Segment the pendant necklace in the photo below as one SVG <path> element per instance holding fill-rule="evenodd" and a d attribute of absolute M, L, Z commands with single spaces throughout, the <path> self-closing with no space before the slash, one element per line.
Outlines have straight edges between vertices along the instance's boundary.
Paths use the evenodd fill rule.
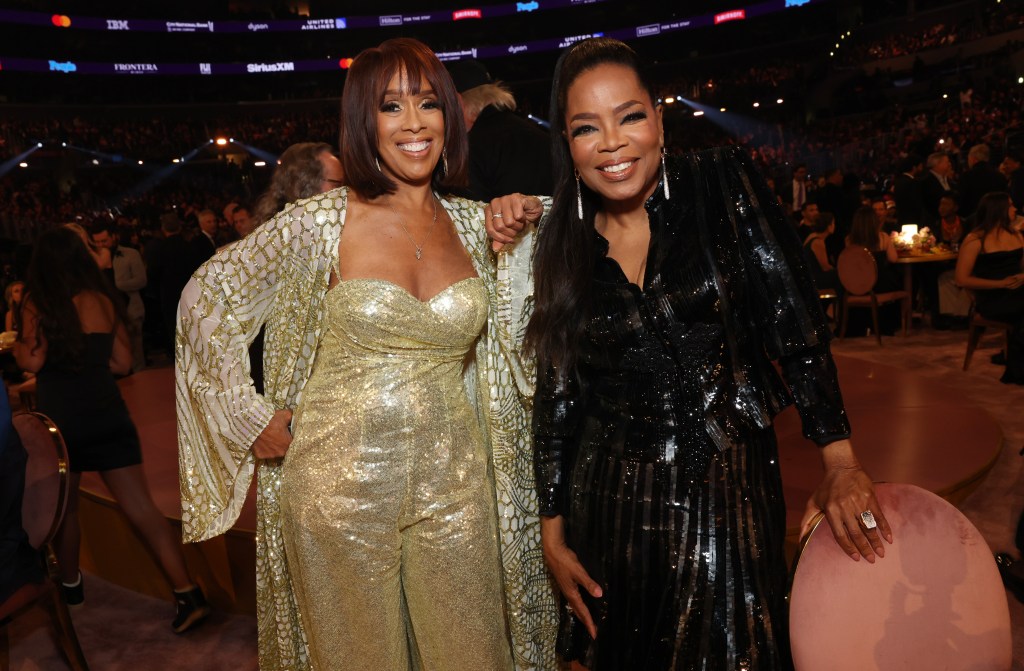
<path fill-rule="evenodd" d="M 431 225 L 422 243 L 418 245 L 408 229 L 404 220 L 394 208 L 389 199 L 388 205 L 391 210 L 398 220 L 405 234 L 415 248 L 415 254 L 417 261 L 421 260 L 423 247 L 429 239 L 437 223 L 437 217 L 436 198 L 432 196 L 433 216 Z"/>

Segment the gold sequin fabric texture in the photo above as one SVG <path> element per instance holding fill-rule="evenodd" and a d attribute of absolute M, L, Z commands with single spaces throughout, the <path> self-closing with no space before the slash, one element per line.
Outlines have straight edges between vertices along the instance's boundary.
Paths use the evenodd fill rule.
<path fill-rule="evenodd" d="M 293 204 L 244 239 L 222 250 L 197 271 L 181 295 L 176 351 L 176 376 L 180 481 L 184 539 L 188 542 L 204 540 L 228 531 L 236 520 L 255 471 L 257 478 L 257 576 L 260 665 L 263 670 L 301 670 L 311 668 L 303 629 L 292 586 L 281 528 L 281 466 L 254 460 L 249 449 L 276 409 L 299 407 L 324 332 L 329 273 L 336 263 L 348 191 L 343 187 Z M 529 238 L 495 261 L 490 252 L 480 204 L 453 198 L 441 199 L 485 287 L 488 301 L 487 322 L 462 373 L 490 456 L 496 490 L 498 532 L 507 619 L 516 669 L 553 669 L 557 616 L 553 592 L 542 562 L 529 430 L 534 364 L 521 356 L 522 334 L 532 306 Z M 261 397 L 251 385 L 247 347 L 264 323 L 266 328 L 264 363 L 265 393 Z"/>
<path fill-rule="evenodd" d="M 294 439 L 282 466 L 283 527 L 290 566 L 313 666 L 318 669 L 410 669 L 412 656 L 426 669 L 511 669 L 511 651 L 504 625 L 494 492 L 483 435 L 461 373 L 466 359 L 486 320 L 487 291 L 479 278 L 466 278 L 423 302 L 389 281 L 359 278 L 341 282 L 328 293 L 326 330 L 293 424 Z"/>

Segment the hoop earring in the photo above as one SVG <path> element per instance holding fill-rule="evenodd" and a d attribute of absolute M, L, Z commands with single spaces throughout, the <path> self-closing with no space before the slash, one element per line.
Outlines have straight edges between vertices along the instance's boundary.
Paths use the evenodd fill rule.
<path fill-rule="evenodd" d="M 378 171 L 382 173 L 383 172 L 380 165 L 379 160 L 376 156 L 375 158 L 375 164 Z"/>
<path fill-rule="evenodd" d="M 661 161 L 663 176 L 662 176 L 664 196 L 666 200 L 670 200 L 670 195 L 667 170 L 666 165 L 666 151 L 664 147 L 662 147 L 661 157 Z"/>
<path fill-rule="evenodd" d="M 442 150 L 442 157 L 443 177 L 447 177 L 449 168 L 448 167 L 447 157 L 446 152 L 446 148 Z"/>
<path fill-rule="evenodd" d="M 579 174 L 578 170 L 574 170 L 576 183 L 577 199 L 577 213 L 580 220 L 582 221 L 584 216 L 583 209 L 583 205 L 581 193 L 581 188 Z"/>

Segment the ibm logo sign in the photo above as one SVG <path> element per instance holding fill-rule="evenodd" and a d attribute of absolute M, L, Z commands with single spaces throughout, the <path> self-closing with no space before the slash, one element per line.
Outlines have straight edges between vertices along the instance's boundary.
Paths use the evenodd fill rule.
<path fill-rule="evenodd" d="M 130 30 L 129 23 L 127 20 L 109 20 L 109 18 L 106 22 L 108 30 L 117 30 L 126 31 Z"/>

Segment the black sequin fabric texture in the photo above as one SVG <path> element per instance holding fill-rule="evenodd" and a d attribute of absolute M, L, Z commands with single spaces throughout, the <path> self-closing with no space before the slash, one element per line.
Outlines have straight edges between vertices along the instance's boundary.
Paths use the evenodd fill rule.
<path fill-rule="evenodd" d="M 567 542 L 603 590 L 603 598 L 584 597 L 599 629 L 595 641 L 569 613 L 564 613 L 559 639 L 560 654 L 595 671 L 619 669 L 670 670 L 770 670 L 790 668 L 785 621 L 785 512 L 772 417 L 795 399 L 806 436 L 823 445 L 850 434 L 828 343 L 829 335 L 796 235 L 758 173 L 738 150 L 718 149 L 680 157 L 668 163 L 672 199 L 664 200 L 660 186 L 646 204 L 652 232 L 644 287 L 633 285 L 607 253 L 608 243 L 595 232 L 595 260 L 587 325 L 572 375 L 541 367 L 534 410 L 535 464 L 542 515 L 564 515 Z"/>

